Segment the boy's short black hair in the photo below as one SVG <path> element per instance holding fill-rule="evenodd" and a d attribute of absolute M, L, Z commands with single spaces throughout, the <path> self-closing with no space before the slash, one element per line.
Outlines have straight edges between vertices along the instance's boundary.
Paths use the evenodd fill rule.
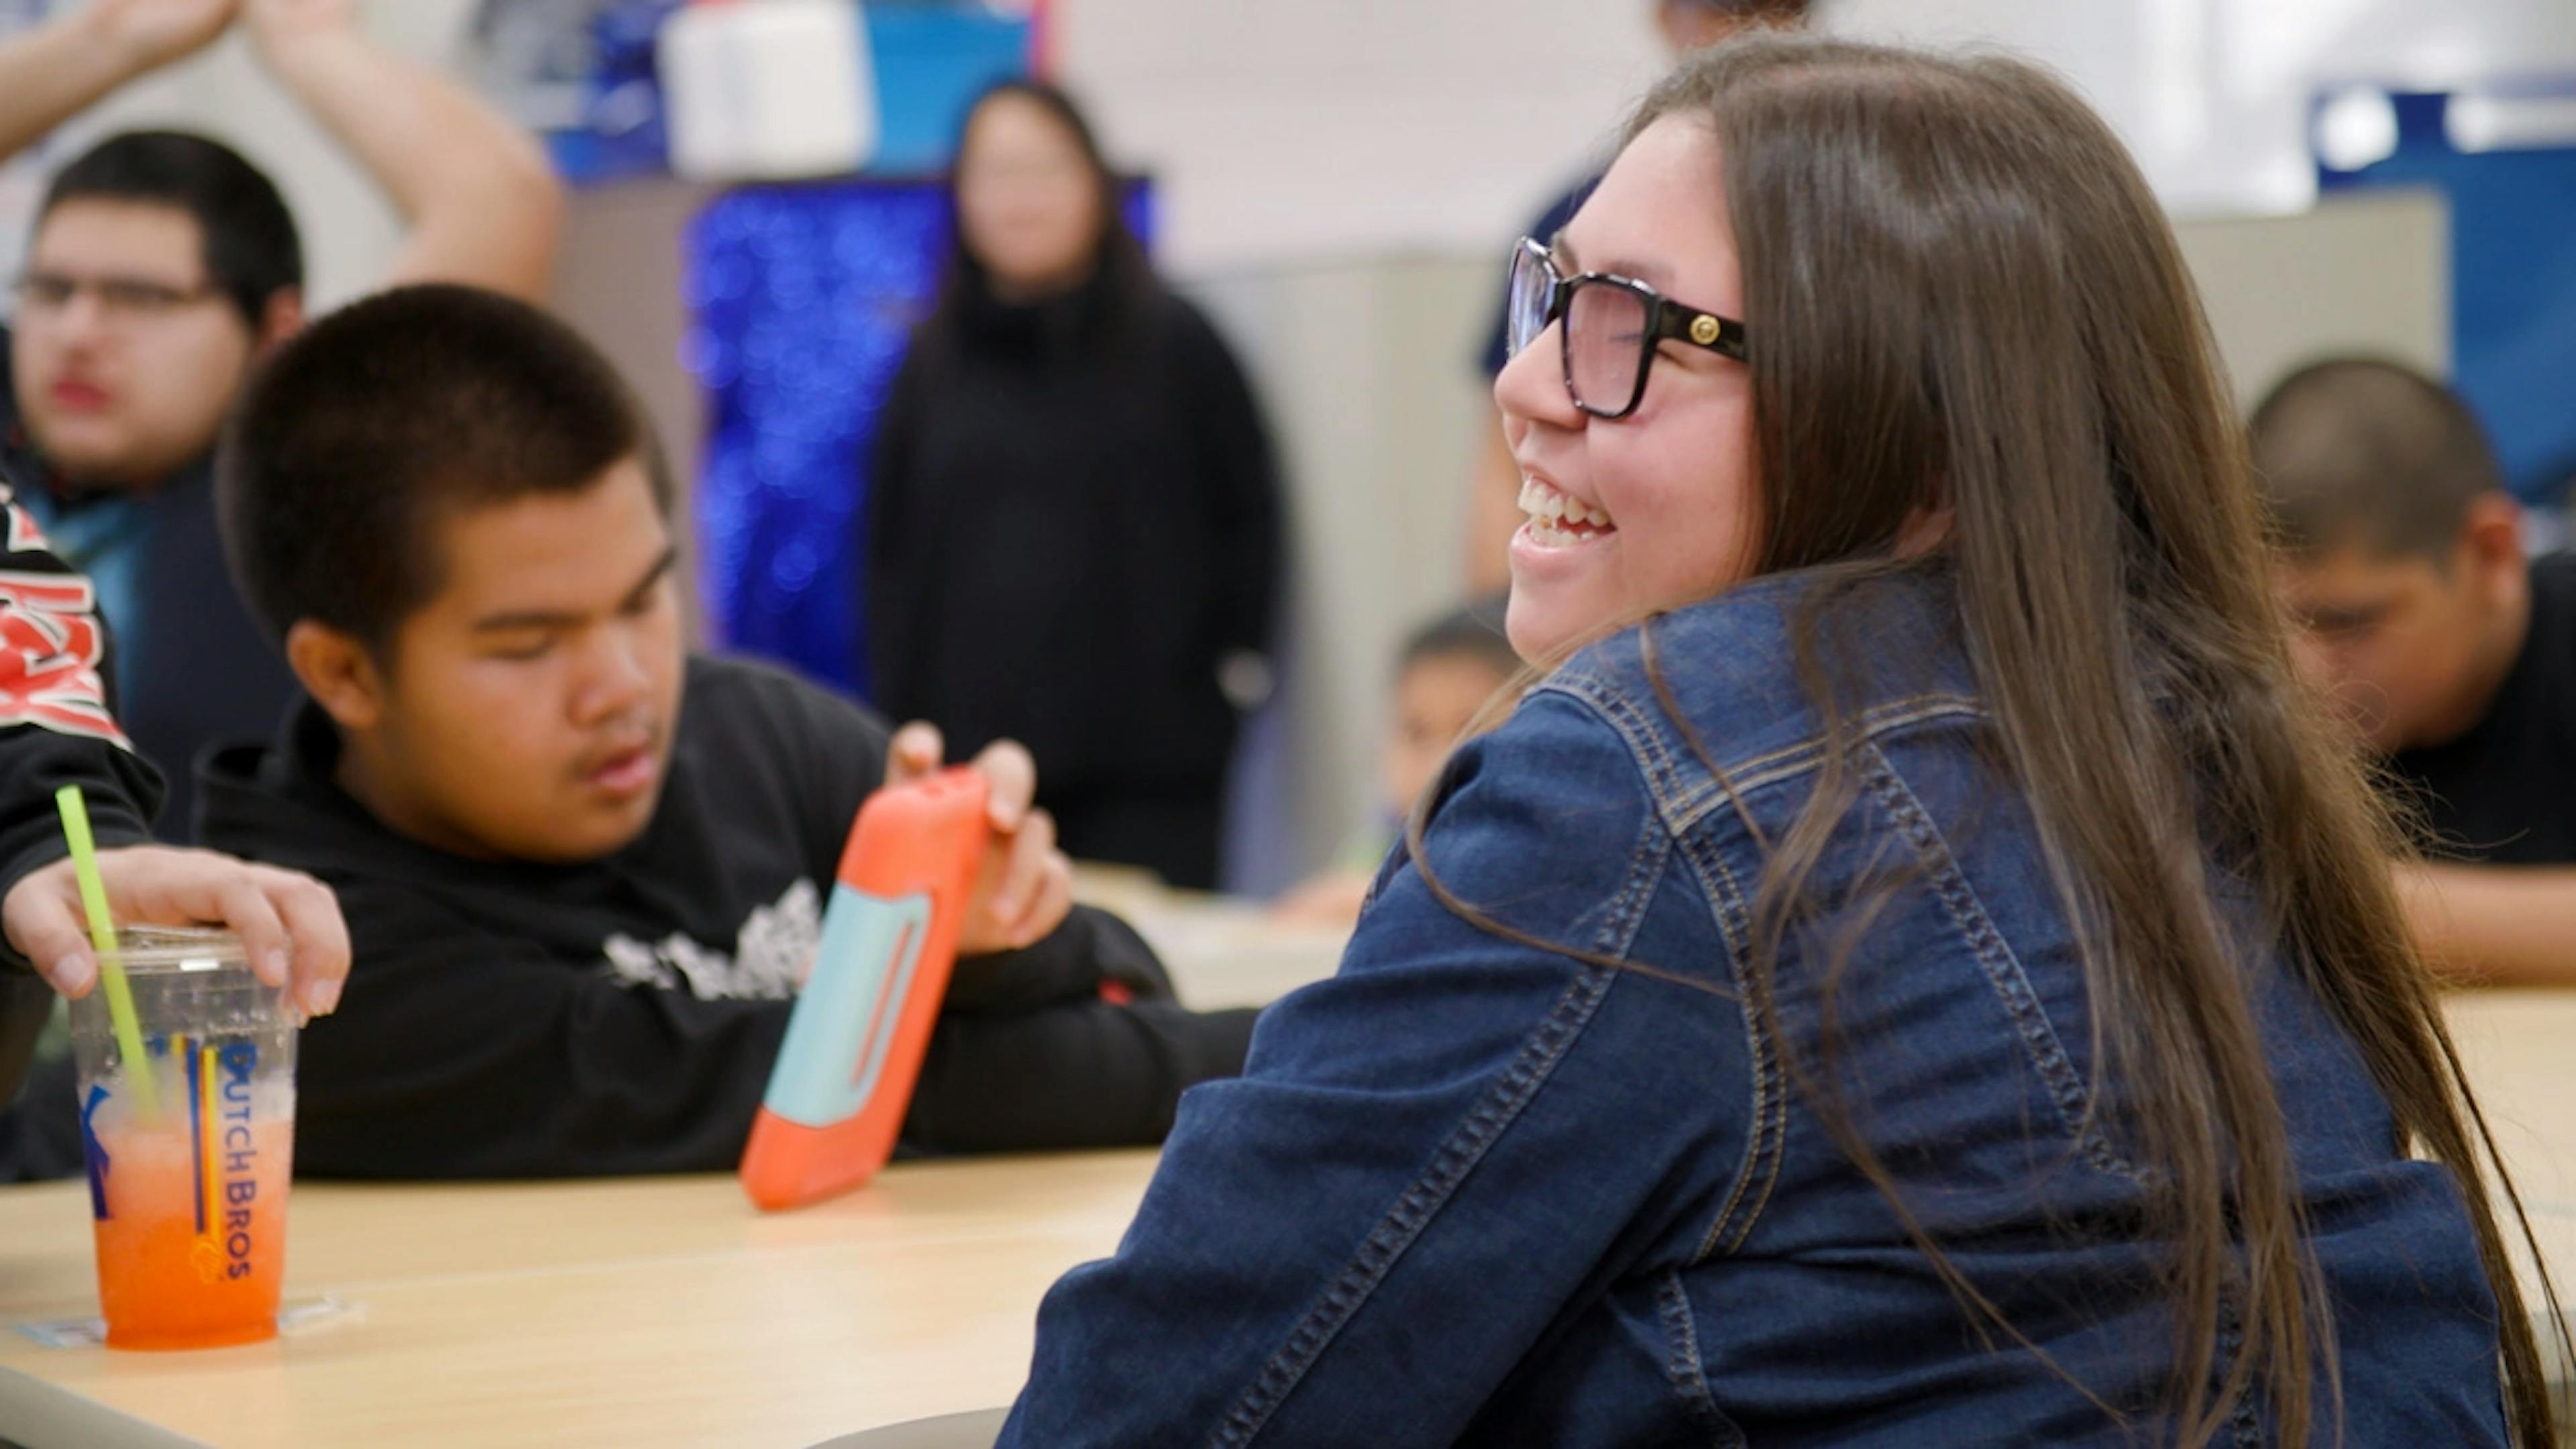
<path fill-rule="evenodd" d="M 254 331 L 260 329 L 268 302 L 278 291 L 303 285 L 303 255 L 293 216 L 271 178 L 233 149 L 207 137 L 181 132 L 143 131 L 119 134 L 100 142 L 61 170 L 50 182 L 38 214 L 38 226 L 62 203 L 86 198 L 165 205 L 188 213 L 201 228 L 203 264 L 212 286 L 222 293 Z"/>
<path fill-rule="evenodd" d="M 2379 556 L 2447 562 L 2478 496 L 2504 489 L 2502 470 L 2475 415 L 2453 390 L 2402 363 L 2371 357 L 2337 357 L 2303 366 L 2278 383 L 2252 414 L 2249 442 L 2276 540 L 2293 557 L 2314 557 L 2357 546 Z"/>
<path fill-rule="evenodd" d="M 1504 608 L 1508 595 L 1496 595 L 1434 618 L 1409 635 L 1399 654 L 1398 673 L 1431 659 L 1468 658 L 1491 666 L 1506 679 L 1519 672 L 1523 664 L 1509 642 L 1504 625 Z"/>
<path fill-rule="evenodd" d="M 669 482 L 641 408 L 609 362 L 570 327 L 529 304 L 471 287 L 433 284 L 400 288 L 362 300 L 323 318 L 277 352 L 254 376 L 225 432 L 218 458 L 218 506 L 225 547 L 237 583 L 264 627 L 280 640 L 297 621 L 311 619 L 353 636 L 381 655 L 404 619 L 437 595 L 443 566 L 432 550 L 444 517 L 533 495 L 580 493 L 624 459 L 642 461 L 664 514 L 671 506 Z"/>

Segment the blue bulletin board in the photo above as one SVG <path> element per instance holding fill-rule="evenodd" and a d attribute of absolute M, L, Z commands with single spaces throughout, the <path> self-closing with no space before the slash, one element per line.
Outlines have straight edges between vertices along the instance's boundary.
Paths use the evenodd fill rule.
<path fill-rule="evenodd" d="M 686 300 L 692 317 L 684 359 L 705 393 L 710 425 L 695 498 L 702 594 L 717 645 L 782 661 L 816 679 L 865 696 L 859 566 L 867 448 L 912 327 L 931 307 L 950 244 L 951 220 L 944 188 L 938 182 L 854 179 L 832 183 L 746 187 L 716 198 L 686 233 Z M 1150 187 L 1135 183 L 1124 208 L 1130 226 L 1151 244 Z"/>
<path fill-rule="evenodd" d="M 2488 427 L 2511 485 L 2527 502 L 2560 508 L 2576 475 L 2576 136 L 2542 137 L 2538 143 L 2463 148 L 2477 127 L 2458 124 L 2455 106 L 2525 102 L 2534 111 L 2576 110 L 2576 79 L 2519 82 L 2468 93 L 2391 93 L 2396 123 L 2395 148 L 2386 158 L 2346 171 L 2319 163 L 2321 191 L 2393 186 L 2430 187 L 2447 196 L 2451 214 L 2454 382 Z"/>

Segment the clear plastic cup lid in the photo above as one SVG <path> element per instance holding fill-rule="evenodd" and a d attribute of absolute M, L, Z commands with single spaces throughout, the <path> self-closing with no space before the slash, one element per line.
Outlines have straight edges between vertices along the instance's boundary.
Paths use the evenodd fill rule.
<path fill-rule="evenodd" d="M 130 973 L 184 973 L 246 967 L 246 956 L 240 937 L 227 930 L 133 925 L 118 929 L 119 963 Z"/>

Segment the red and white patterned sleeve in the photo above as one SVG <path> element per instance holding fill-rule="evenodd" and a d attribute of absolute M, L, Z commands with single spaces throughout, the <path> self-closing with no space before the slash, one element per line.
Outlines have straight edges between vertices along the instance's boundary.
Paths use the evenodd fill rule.
<path fill-rule="evenodd" d="M 0 481 L 0 510 L 5 510 L 5 554 L 0 554 L 0 894 L 24 875 L 65 853 L 53 796 L 63 784 L 81 785 L 97 836 L 104 846 L 149 839 L 149 822 L 162 794 L 160 776 L 136 754 L 112 713 L 107 682 L 111 642 L 91 581 L 52 554 L 40 529 Z"/>
<path fill-rule="evenodd" d="M 0 730 L 27 724 L 131 748 L 109 707 L 106 682 L 107 641 L 93 584 L 52 553 L 41 531 L 4 484 L 0 486 L 0 507 L 5 507 L 6 554 L 0 561 Z"/>

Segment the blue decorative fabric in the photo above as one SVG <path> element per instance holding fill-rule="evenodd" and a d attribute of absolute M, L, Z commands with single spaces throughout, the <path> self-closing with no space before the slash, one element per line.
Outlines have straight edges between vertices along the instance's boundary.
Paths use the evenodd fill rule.
<path fill-rule="evenodd" d="M 953 226 L 944 189 L 937 181 L 862 181 L 751 187 L 718 197 L 686 234 L 686 300 L 693 316 L 684 361 L 706 392 L 711 424 L 695 497 L 701 589 L 716 644 L 779 660 L 826 684 L 865 696 L 858 577 L 865 460 L 883 402 L 914 324 L 931 308 Z M 1127 194 L 1126 216 L 1139 235 L 1150 237 L 1151 189 L 1139 183 Z"/>
<path fill-rule="evenodd" d="M 2576 235 L 2576 146 L 2463 153 L 2452 145 L 2447 120 L 2450 94 L 2392 94 L 2399 127 L 2398 150 L 2385 160 L 2355 171 L 2318 170 L 2321 190 L 2400 186 L 2437 188 L 2450 201 L 2454 382 L 2488 428 L 2511 487 L 2528 502 L 2561 507 L 2576 465 L 2576 266 L 2570 266 L 2566 239 Z M 2576 81 L 2514 88 L 2513 95 L 2576 97 Z"/>

